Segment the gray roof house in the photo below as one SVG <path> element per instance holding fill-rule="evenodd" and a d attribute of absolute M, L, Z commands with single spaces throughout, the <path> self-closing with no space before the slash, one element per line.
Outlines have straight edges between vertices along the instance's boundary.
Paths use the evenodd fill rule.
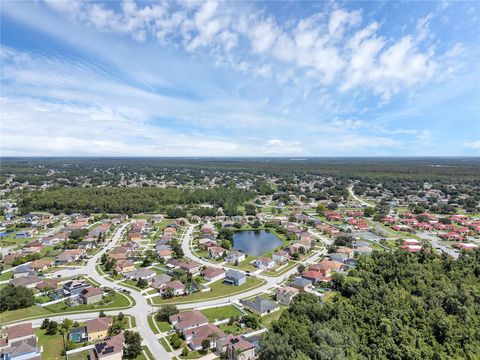
<path fill-rule="evenodd" d="M 135 270 L 125 273 L 125 277 L 129 279 L 136 279 L 134 280 L 142 279 L 147 280 L 153 278 L 156 274 L 156 272 L 152 270 L 144 268 L 140 268 Z"/>
<path fill-rule="evenodd" d="M 279 310 L 279 305 L 275 302 L 258 296 L 251 300 L 240 300 L 240 303 L 248 310 L 258 315 L 263 316 L 271 313 L 275 311 Z"/>
<path fill-rule="evenodd" d="M 224 283 L 231 285 L 239 286 L 245 283 L 246 281 L 246 274 L 240 271 L 234 270 L 228 270 L 225 275 L 224 279 Z"/>
<path fill-rule="evenodd" d="M 151 282 L 150 286 L 156 289 L 158 289 L 164 285 L 165 284 L 171 281 L 171 276 L 165 274 L 161 274 L 152 278 L 152 284 Z"/>

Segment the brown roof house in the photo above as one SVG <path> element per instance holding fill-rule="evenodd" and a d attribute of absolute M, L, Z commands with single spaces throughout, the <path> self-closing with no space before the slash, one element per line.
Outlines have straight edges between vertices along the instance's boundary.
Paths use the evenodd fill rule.
<path fill-rule="evenodd" d="M 193 311 L 188 311 L 176 314 L 169 317 L 169 320 L 176 330 L 182 331 L 208 324 L 208 320 L 200 311 L 196 310 L 191 310 Z"/>

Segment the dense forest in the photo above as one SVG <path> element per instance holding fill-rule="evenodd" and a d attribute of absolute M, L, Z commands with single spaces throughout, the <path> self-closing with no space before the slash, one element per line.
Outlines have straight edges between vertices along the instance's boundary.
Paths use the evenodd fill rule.
<path fill-rule="evenodd" d="M 20 209 L 24 214 L 33 211 L 49 211 L 55 213 L 61 212 L 70 213 L 75 212 L 98 213 L 136 213 L 161 211 L 177 205 L 192 205 L 206 203 L 213 204 L 223 208 L 226 213 L 231 212 L 235 213 L 238 206 L 254 197 L 252 192 L 234 188 L 202 189 L 157 188 L 151 187 L 125 188 L 103 187 L 101 188 L 64 188 L 41 191 L 30 192 L 23 197 L 19 204 Z"/>
<path fill-rule="evenodd" d="M 462 255 L 457 261 L 445 255 L 440 257 L 425 251 L 415 255 L 403 252 L 389 253 L 376 252 L 370 257 L 361 258 L 353 274 L 356 281 L 340 276 L 336 277 L 334 285 L 339 294 L 331 301 L 321 302 L 313 295 L 305 293 L 296 297 L 291 307 L 285 311 L 262 341 L 260 360 L 270 360 L 315 359 L 319 360 L 368 359 L 410 360 L 419 359 L 480 359 L 480 251 Z"/>

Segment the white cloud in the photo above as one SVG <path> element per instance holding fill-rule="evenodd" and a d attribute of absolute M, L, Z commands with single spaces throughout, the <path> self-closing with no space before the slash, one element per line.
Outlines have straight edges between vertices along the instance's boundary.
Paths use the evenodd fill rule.
<path fill-rule="evenodd" d="M 468 142 L 464 145 L 469 148 L 480 150 L 480 140 L 476 140 L 478 141 L 474 141 Z"/>
<path fill-rule="evenodd" d="M 175 4 L 164 2 L 147 5 L 129 0 L 125 0 L 119 10 L 113 10 L 101 4 L 78 1 L 71 5 L 59 4 L 55 1 L 47 1 L 48 5 L 57 11 L 74 14 L 78 20 L 101 30 L 129 34 L 135 39 L 142 41 L 153 38 L 175 45 L 182 44 L 187 52 L 205 51 L 214 57 L 214 64 L 227 64 L 240 71 L 253 71 L 252 75 L 259 75 L 258 69 L 266 69 L 264 63 L 270 63 L 272 73 L 285 71 L 281 66 L 287 65 L 296 70 L 295 76 L 275 77 L 284 85 L 286 80 L 301 77 L 319 80 L 323 84 L 332 84 L 342 91 L 369 89 L 386 101 L 394 94 L 442 77 L 433 75 L 452 74 L 457 70 L 450 59 L 456 55 L 452 50 L 448 55 L 435 53 L 433 47 L 426 46 L 427 50 L 421 50 L 421 43 L 430 42 L 434 37 L 428 26 L 436 14 L 432 12 L 419 19 L 411 34 L 395 39 L 386 39 L 380 35 L 380 25 L 375 21 L 362 28 L 364 18 L 361 10 L 349 11 L 336 5 L 319 12 L 281 24 L 272 16 L 267 16 L 260 10 L 244 4 L 209 0 L 202 3 L 194 2 L 180 2 Z M 246 68 L 245 63 L 253 63 Z"/>

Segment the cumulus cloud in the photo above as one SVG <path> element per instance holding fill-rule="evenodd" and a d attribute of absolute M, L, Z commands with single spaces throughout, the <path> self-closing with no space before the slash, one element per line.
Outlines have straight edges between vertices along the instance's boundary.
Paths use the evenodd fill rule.
<path fill-rule="evenodd" d="M 388 39 L 380 35 L 381 26 L 376 22 L 365 24 L 364 16 L 360 10 L 349 11 L 338 6 L 331 6 L 322 11 L 281 23 L 273 15 L 266 16 L 262 10 L 237 3 L 208 0 L 204 2 L 163 2 L 146 5 L 129 0 L 124 0 L 120 8 L 114 9 L 106 5 L 79 0 L 70 3 L 48 0 L 47 4 L 55 10 L 67 14 L 88 25 L 106 31 L 127 34 L 139 41 L 159 40 L 165 43 L 182 44 L 187 52 L 206 52 L 214 57 L 214 64 L 229 64 L 234 70 L 253 71 L 253 75 L 270 76 L 277 72 L 284 72 L 281 66 L 288 65 L 296 70 L 296 75 L 318 79 L 323 84 L 335 84 L 340 91 L 354 90 L 358 88 L 369 89 L 386 101 L 402 90 L 433 80 L 436 75 L 456 70 L 444 53 L 435 53 L 434 48 L 421 45 L 433 36 L 428 26 L 435 14 L 430 13 L 419 19 L 411 34 L 395 39 Z M 292 78 L 275 76 L 281 84 Z"/>

